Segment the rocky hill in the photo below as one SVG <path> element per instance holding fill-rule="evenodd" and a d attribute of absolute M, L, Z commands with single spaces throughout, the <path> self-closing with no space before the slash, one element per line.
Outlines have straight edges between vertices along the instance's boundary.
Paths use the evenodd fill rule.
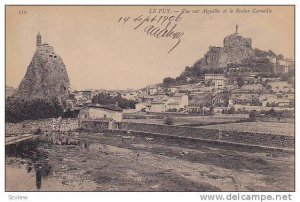
<path fill-rule="evenodd" d="M 16 91 L 16 89 L 12 87 L 8 86 L 6 86 L 5 92 L 5 96 L 6 98 L 12 96 Z"/>
<path fill-rule="evenodd" d="M 47 44 L 42 44 L 41 37 L 40 33 L 37 36 L 36 51 L 33 56 L 32 60 L 27 69 L 27 71 L 16 92 L 16 96 L 26 100 L 39 99 L 44 99 L 49 100 L 55 98 L 66 98 L 68 95 L 68 91 L 70 84 L 67 72 L 64 63 L 62 59 L 59 55 L 55 53 L 53 47 Z"/>
<path fill-rule="evenodd" d="M 241 63 L 244 59 L 248 58 L 253 57 L 255 53 L 253 49 L 252 48 L 252 40 L 249 38 L 245 38 L 241 36 L 238 34 L 238 30 L 237 29 L 235 33 L 225 37 L 223 42 L 224 46 L 225 47 L 209 47 L 208 51 L 205 55 L 200 61 L 200 63 L 203 67 L 214 68 L 223 68 L 227 67 L 228 64 L 233 63 Z"/>
<path fill-rule="evenodd" d="M 227 69 L 233 67 L 243 69 L 244 67 L 248 71 L 265 72 L 269 73 L 273 71 L 274 66 L 277 59 L 283 59 L 283 55 L 277 55 L 271 51 L 262 51 L 258 49 L 252 49 L 252 39 L 241 36 L 238 32 L 238 25 L 234 34 L 231 34 L 225 37 L 223 41 L 223 47 L 210 46 L 209 49 L 203 57 L 198 60 L 190 67 L 187 66 L 183 72 L 176 79 L 168 78 L 164 78 L 164 83 L 171 84 L 182 84 L 188 81 L 196 81 L 202 76 L 206 73 L 226 73 Z"/>

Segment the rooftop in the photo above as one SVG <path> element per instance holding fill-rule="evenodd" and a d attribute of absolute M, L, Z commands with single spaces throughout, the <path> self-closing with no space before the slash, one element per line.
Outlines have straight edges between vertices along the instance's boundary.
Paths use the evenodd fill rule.
<path fill-rule="evenodd" d="M 204 76 L 224 76 L 224 74 L 219 74 L 215 73 L 217 74 L 211 73 L 209 74 L 204 74 Z"/>
<path fill-rule="evenodd" d="M 87 108 L 100 108 L 109 110 L 114 111 L 118 111 L 122 112 L 123 110 L 119 107 L 115 105 L 107 105 L 93 104 L 89 104 L 91 105 L 87 105 L 87 106 L 83 108 L 89 107 Z"/>

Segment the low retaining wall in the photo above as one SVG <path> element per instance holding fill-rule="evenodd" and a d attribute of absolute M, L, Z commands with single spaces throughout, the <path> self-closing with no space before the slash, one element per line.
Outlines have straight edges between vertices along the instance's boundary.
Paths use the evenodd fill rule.
<path fill-rule="evenodd" d="M 82 130 L 92 132 L 103 132 L 104 130 L 111 129 L 119 129 L 120 127 L 120 123 L 114 122 L 105 121 L 93 120 L 87 120 L 85 121 L 81 121 L 79 124 L 79 128 Z"/>
<path fill-rule="evenodd" d="M 180 126 L 172 126 L 151 124 L 122 122 L 115 126 L 115 122 L 110 128 L 119 128 L 123 130 L 140 131 L 140 132 L 165 134 L 175 136 L 198 138 L 209 140 L 217 140 L 245 144 L 249 144 L 265 146 L 271 147 L 290 148 L 294 148 L 294 137 L 290 136 L 269 134 L 261 133 L 243 132 L 235 131 L 220 131 L 216 129 L 209 129 L 199 128 Z M 45 131 L 51 131 L 52 125 L 52 119 L 45 119 L 41 120 L 37 120 L 25 121 L 18 123 L 5 123 L 6 134 L 27 133 L 32 133 L 38 128 Z M 81 129 L 86 130 L 92 132 L 102 132 L 108 129 L 109 127 L 109 122 L 89 121 L 85 121 L 80 124 Z M 64 131 L 70 130 L 74 130 L 78 128 L 77 119 L 63 119 L 61 129 Z"/>
<path fill-rule="evenodd" d="M 23 121 L 19 123 L 5 123 L 5 130 L 6 134 L 13 134 L 26 133 L 30 133 L 35 132 L 35 130 L 39 128 L 44 131 L 51 131 L 52 129 L 52 120 L 54 119 L 42 119 L 38 120 L 29 120 Z M 78 123 L 77 119 L 63 119 L 62 122 L 61 130 L 63 131 L 74 130 L 78 128 Z"/>
<path fill-rule="evenodd" d="M 125 130 L 108 130 L 104 132 L 108 135 L 114 135 L 125 136 L 132 135 L 136 137 L 143 138 L 148 139 L 146 138 L 151 138 L 151 142 L 159 144 L 163 141 L 168 140 L 166 141 L 171 142 L 176 146 L 181 145 L 179 146 L 188 147 L 193 146 L 197 147 L 201 147 L 205 145 L 208 145 L 221 148 L 229 148 L 236 151 L 258 152 L 263 151 L 263 152 L 276 150 L 291 153 L 293 153 L 293 149 L 287 148 L 282 148 L 269 146 L 255 145 L 243 143 L 231 142 L 219 140 L 212 140 L 197 138 L 178 136 L 169 135 L 157 133 L 152 133 L 136 131 L 132 131 L 129 133 Z"/>
<path fill-rule="evenodd" d="M 281 118 L 271 117 L 257 117 L 257 120 L 263 122 L 271 122 L 286 123 L 295 123 L 295 118 L 286 118 L 282 117 L 284 118 L 279 117 Z"/>
<path fill-rule="evenodd" d="M 261 133 L 241 132 L 235 131 L 221 131 L 214 129 L 208 129 L 198 128 L 179 126 L 171 126 L 151 124 L 132 123 L 124 122 L 120 125 L 122 130 L 128 130 L 145 132 L 152 133 L 157 133 L 171 135 L 176 136 L 191 137 L 212 140 L 220 140 L 224 141 L 237 143 L 258 145 L 265 146 L 287 148 L 294 148 L 294 137 L 282 135 L 278 135 Z"/>
<path fill-rule="evenodd" d="M 94 121 L 90 120 L 91 121 L 84 121 L 80 122 L 79 126 L 81 130 L 92 132 L 103 132 L 103 131 L 108 129 L 109 125 L 109 122 L 98 121 Z"/>

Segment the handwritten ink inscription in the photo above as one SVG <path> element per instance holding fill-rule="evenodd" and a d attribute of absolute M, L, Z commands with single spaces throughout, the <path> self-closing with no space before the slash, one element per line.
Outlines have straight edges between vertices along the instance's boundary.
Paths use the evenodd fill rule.
<path fill-rule="evenodd" d="M 125 25 L 129 23 L 134 23 L 134 30 L 142 30 L 145 34 L 155 38 L 162 38 L 174 40 L 175 42 L 174 46 L 169 49 L 168 54 L 175 49 L 180 43 L 184 32 L 179 31 L 177 27 L 179 23 L 183 18 L 184 12 L 173 11 L 174 14 L 170 14 L 172 9 L 150 9 L 149 15 L 141 15 L 133 17 L 129 16 L 119 18 L 118 23 Z"/>
<path fill-rule="evenodd" d="M 18 14 L 21 15 L 26 15 L 27 13 L 27 11 L 25 10 L 19 10 Z"/>
<path fill-rule="evenodd" d="M 183 8 L 178 10 L 167 8 L 150 8 L 148 14 L 144 15 L 134 16 L 123 16 L 119 18 L 117 22 L 120 24 L 128 26 L 132 25 L 134 30 L 141 30 L 147 35 L 158 39 L 160 38 L 174 40 L 175 42 L 168 52 L 169 53 L 175 49 L 181 43 L 184 32 L 180 28 L 180 23 L 182 23 L 183 17 L 186 15 L 196 14 L 209 15 L 221 15 L 240 14 L 238 15 L 247 14 L 268 14 L 274 12 L 269 8 L 253 8 L 251 9 L 243 7 L 235 8 L 197 8 L 193 9 Z"/>

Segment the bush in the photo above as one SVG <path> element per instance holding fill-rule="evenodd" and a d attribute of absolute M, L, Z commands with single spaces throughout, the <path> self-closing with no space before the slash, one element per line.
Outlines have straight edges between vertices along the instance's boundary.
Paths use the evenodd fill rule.
<path fill-rule="evenodd" d="M 250 112 L 249 115 L 249 120 L 253 122 L 256 121 L 257 117 L 257 112 L 254 110 Z"/>
<path fill-rule="evenodd" d="M 226 112 L 229 114 L 234 114 L 235 113 L 235 109 L 236 108 L 232 107 Z"/>
<path fill-rule="evenodd" d="M 36 135 L 40 135 L 42 132 L 43 131 L 39 128 L 37 128 L 34 132 L 33 134 Z"/>
<path fill-rule="evenodd" d="M 54 118 L 58 117 L 62 115 L 63 109 L 58 100 L 57 99 L 51 100 L 50 101 L 41 99 L 25 100 L 19 99 L 14 97 L 10 97 L 6 100 L 5 107 L 5 116 L 6 122 L 14 122 L 12 123 L 20 122 L 26 120 L 33 120 L 47 118 Z"/>
<path fill-rule="evenodd" d="M 163 85 L 166 87 L 168 87 L 175 83 L 175 79 L 170 77 L 166 77 L 168 78 L 164 78 L 163 81 Z"/>
<path fill-rule="evenodd" d="M 168 116 L 165 120 L 165 124 L 168 125 L 173 125 L 174 123 L 173 118 L 169 117 Z"/>
<path fill-rule="evenodd" d="M 135 105 L 137 102 L 133 100 L 129 100 L 125 98 L 121 97 L 121 96 L 119 93 L 117 96 L 113 96 L 108 93 L 99 93 L 99 94 L 93 97 L 92 100 L 93 103 L 104 105 L 108 105 L 113 104 L 113 105 L 117 103 L 120 108 L 125 109 L 129 109 L 127 108 L 134 109 L 135 107 Z"/>

